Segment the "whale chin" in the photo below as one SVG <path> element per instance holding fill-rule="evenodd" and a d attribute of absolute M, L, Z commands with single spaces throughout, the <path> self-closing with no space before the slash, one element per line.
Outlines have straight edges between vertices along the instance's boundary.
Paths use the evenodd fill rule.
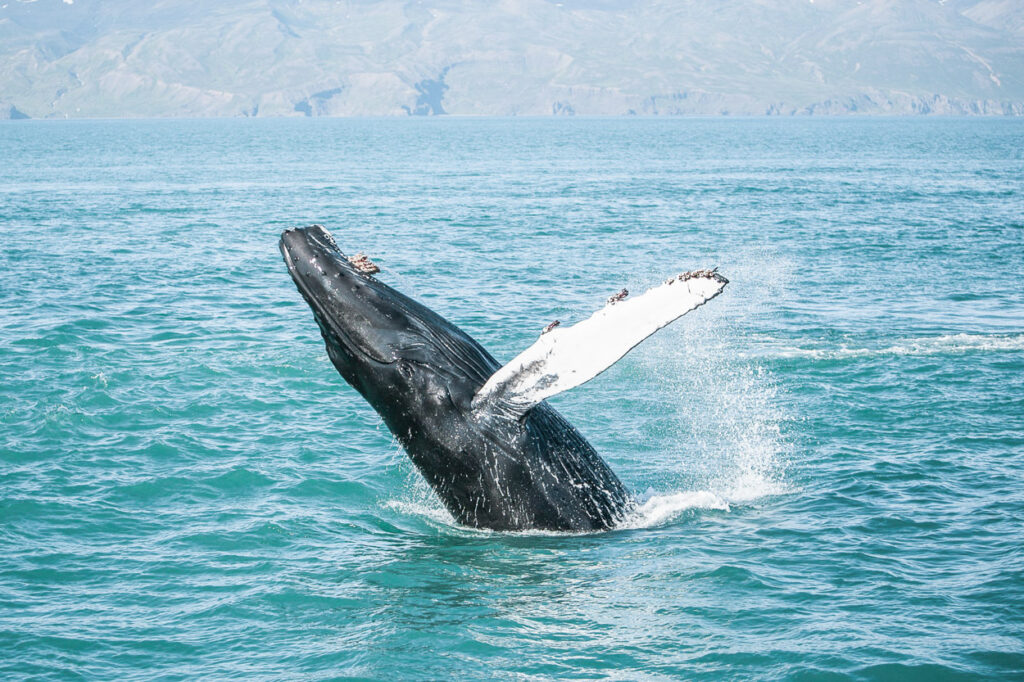
<path fill-rule="evenodd" d="M 341 252 L 332 236 L 320 224 L 287 230 L 282 234 L 279 246 L 294 283 L 311 308 L 328 344 L 345 357 L 353 361 L 388 365 L 397 362 L 402 344 L 416 343 L 411 337 L 416 327 L 406 317 L 408 313 L 402 309 L 400 300 L 390 288 L 359 269 Z"/>

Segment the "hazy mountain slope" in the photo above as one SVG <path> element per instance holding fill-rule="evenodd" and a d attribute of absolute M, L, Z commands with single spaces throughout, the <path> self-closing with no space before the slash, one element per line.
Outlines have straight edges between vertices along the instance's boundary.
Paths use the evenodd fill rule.
<path fill-rule="evenodd" d="M 36 117 L 440 114 L 576 114 L 951 113 L 1024 113 L 1024 3 L 1013 0 L 727 0 L 717 2 L 650 0 L 595 1 L 499 0 L 490 4 L 468 0 L 223 0 L 215 4 L 189 0 L 134 3 L 127 0 L 0 0 L 0 95 L 0 113 Z"/>

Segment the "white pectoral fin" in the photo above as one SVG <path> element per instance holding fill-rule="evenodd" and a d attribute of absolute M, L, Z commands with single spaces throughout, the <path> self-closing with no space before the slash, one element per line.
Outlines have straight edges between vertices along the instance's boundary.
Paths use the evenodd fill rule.
<path fill-rule="evenodd" d="M 636 297 L 611 302 L 588 318 L 570 327 L 556 327 L 542 334 L 535 343 L 493 374 L 472 400 L 474 408 L 493 403 L 519 416 L 544 399 L 580 385 L 592 379 L 616 362 L 648 336 L 721 293 L 728 281 L 714 271 L 700 270 L 682 274 Z"/>

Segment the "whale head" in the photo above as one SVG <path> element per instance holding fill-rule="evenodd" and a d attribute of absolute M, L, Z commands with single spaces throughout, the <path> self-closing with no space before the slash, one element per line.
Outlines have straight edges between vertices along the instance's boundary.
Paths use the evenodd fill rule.
<path fill-rule="evenodd" d="M 498 363 L 470 337 L 436 313 L 360 270 L 341 252 L 331 234 L 320 225 L 285 230 L 279 244 L 292 279 L 312 310 L 327 346 L 328 355 L 343 377 L 373 405 L 397 435 L 427 417 L 452 410 L 469 411 L 472 396 L 498 367 Z"/>

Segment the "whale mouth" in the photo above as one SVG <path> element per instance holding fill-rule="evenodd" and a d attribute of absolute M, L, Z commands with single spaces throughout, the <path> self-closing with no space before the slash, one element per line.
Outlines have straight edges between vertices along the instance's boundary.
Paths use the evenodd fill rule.
<path fill-rule="evenodd" d="M 354 325 L 362 325 L 365 331 L 369 323 L 353 312 L 359 308 L 366 309 L 365 301 L 360 295 L 361 291 L 374 290 L 377 281 L 346 258 L 329 232 L 319 224 L 307 227 L 291 228 L 282 232 L 279 247 L 291 277 L 303 297 L 311 307 L 318 322 L 325 333 L 329 332 L 350 353 L 356 353 L 368 361 L 382 365 L 394 364 L 395 359 L 379 352 L 375 346 L 357 342 L 348 329 Z"/>

